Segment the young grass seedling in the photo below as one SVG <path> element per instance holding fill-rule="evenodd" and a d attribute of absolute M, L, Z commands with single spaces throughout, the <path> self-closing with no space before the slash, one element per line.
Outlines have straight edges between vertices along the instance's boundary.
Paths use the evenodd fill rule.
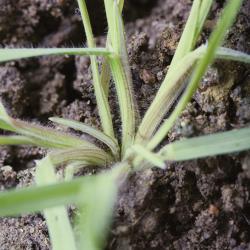
<path fill-rule="evenodd" d="M 36 186 L 14 190 L 0 192 L 0 216 L 9 216 L 42 211 L 46 220 L 53 250 L 81 249 L 88 250 L 95 250 L 102 249 L 105 244 L 105 240 L 112 216 L 112 212 L 117 196 L 119 186 L 132 171 L 153 167 L 165 168 L 167 161 L 180 161 L 246 150 L 250 148 L 250 128 L 241 129 L 176 141 L 156 150 L 165 138 L 177 119 L 192 97 L 208 67 L 216 58 L 250 63 L 250 56 L 245 53 L 219 47 L 227 32 L 232 24 L 241 5 L 242 1 L 229 0 L 213 33 L 207 44 L 194 49 L 213 1 L 194 0 L 190 15 L 167 74 L 156 96 L 139 125 L 136 127 L 137 115 L 135 99 L 127 55 L 125 33 L 121 15 L 124 0 L 104 0 L 108 26 L 106 48 L 96 48 L 85 0 L 78 0 L 87 39 L 88 48 L 14 49 L 0 49 L 0 62 L 45 55 L 75 55 L 90 56 L 94 88 L 102 127 L 102 131 L 76 121 L 55 117 L 49 119 L 56 124 L 80 131 L 96 139 L 97 144 L 76 136 L 11 118 L 0 101 L 0 129 L 10 131 L 12 135 L 0 136 L 0 145 L 31 145 L 49 149 L 47 156 L 36 162 Z M 117 135 L 113 125 L 111 111 L 108 101 L 110 76 L 114 80 L 120 112 L 122 128 L 121 139 Z M 87 166 L 98 166 L 103 167 L 110 166 L 109 170 L 103 171 L 96 175 L 74 178 L 74 171 Z M 66 209 L 69 204 L 74 204 L 77 208 L 76 222 L 72 224 Z M 164 119 L 176 99 L 183 92 L 176 106 L 166 120 Z M 101 73 L 99 73 L 96 56 L 103 56 L 103 61 Z M 57 171 L 57 166 L 64 166 L 64 176 Z"/>

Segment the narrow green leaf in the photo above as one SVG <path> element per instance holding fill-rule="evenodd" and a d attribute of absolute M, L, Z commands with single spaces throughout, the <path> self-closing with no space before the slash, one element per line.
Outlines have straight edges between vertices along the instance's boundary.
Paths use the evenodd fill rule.
<path fill-rule="evenodd" d="M 35 143 L 30 139 L 30 138 L 23 136 L 0 136 L 0 145 L 31 145 Z"/>
<path fill-rule="evenodd" d="M 121 14 L 124 6 L 124 0 L 119 0 L 117 1 L 118 3 L 118 7 Z"/>
<path fill-rule="evenodd" d="M 112 163 L 113 159 L 110 155 L 103 150 L 98 148 L 94 148 L 84 147 L 79 148 L 75 147 L 77 148 L 71 148 L 62 150 L 58 150 L 50 152 L 50 156 L 52 161 L 54 165 L 64 164 L 68 164 L 78 162 L 88 163 L 88 165 L 99 166 L 104 166 L 108 165 Z"/>
<path fill-rule="evenodd" d="M 57 131 L 53 129 L 32 124 L 20 120 L 16 120 L 8 116 L 8 115 L 0 101 L 0 128 L 9 130 L 17 133 L 27 137 L 36 145 L 51 148 L 58 148 L 81 147 L 87 147 L 96 149 L 98 147 L 93 144 L 89 142 L 72 135 Z"/>
<path fill-rule="evenodd" d="M 134 145 L 131 147 L 131 151 L 136 153 L 141 157 L 146 160 L 154 166 L 156 166 L 163 169 L 165 168 L 165 164 L 163 159 L 158 155 L 148 150 L 144 147 L 140 145 L 136 144 L 138 145 Z"/>
<path fill-rule="evenodd" d="M 250 128 L 245 128 L 241 129 L 224 132 L 203 136 L 193 138 L 189 139 L 183 139 L 179 141 L 171 143 L 166 146 L 160 151 L 160 155 L 166 160 L 180 161 L 193 159 L 210 156 L 225 154 L 250 149 Z"/>
<path fill-rule="evenodd" d="M 43 186 L 36 186 L 19 189 L 15 190 L 0 192 L 0 216 L 7 216 L 18 215 L 26 213 L 38 212 L 51 207 L 69 204 L 74 203 L 78 200 L 78 196 L 83 182 L 89 182 L 91 177 L 82 177 L 71 181 L 54 184 Z"/>
<path fill-rule="evenodd" d="M 166 113 L 169 112 L 173 104 L 176 100 L 181 92 L 186 86 L 186 80 L 198 59 L 201 59 L 207 52 L 207 46 L 203 45 L 195 50 L 189 53 L 185 56 L 174 66 L 172 71 L 167 74 L 168 84 L 164 90 L 158 92 L 152 104 L 146 113 L 140 126 L 136 138 L 136 142 L 147 141 L 154 132 L 160 122 Z M 226 48 L 222 47 L 217 49 L 216 56 L 217 59 L 230 60 L 242 62 L 246 63 L 250 63 L 250 55 L 241 52 Z"/>
<path fill-rule="evenodd" d="M 107 57 L 104 57 L 102 61 L 101 75 L 101 79 L 100 79 L 102 87 L 103 87 L 104 91 L 105 94 L 108 99 L 109 93 L 109 85 L 111 78 L 111 74 L 109 64 Z M 120 13 L 122 13 L 123 8 L 124 4 L 124 0 L 119 0 L 118 3 L 118 5 Z M 110 47 L 110 31 L 108 31 L 106 44 L 106 48 Z"/>
<path fill-rule="evenodd" d="M 242 52 L 227 48 L 221 47 L 217 50 L 216 54 L 216 58 L 218 59 L 229 60 L 236 61 L 244 63 L 250 63 L 250 55 L 246 54 L 247 53 Z"/>
<path fill-rule="evenodd" d="M 7 122 L 9 121 L 9 117 L 8 113 L 7 113 L 5 108 L 2 103 L 1 99 L 0 98 L 0 119 L 4 121 L 8 121 Z"/>
<path fill-rule="evenodd" d="M 73 179 L 75 173 L 78 171 L 82 168 L 89 166 L 89 164 L 86 160 L 85 162 L 83 161 L 78 161 L 80 162 L 75 162 L 70 164 L 65 167 L 64 173 L 64 177 L 65 181 L 69 181 Z"/>
<path fill-rule="evenodd" d="M 104 48 L 3 48 L 5 49 L 0 49 L 0 62 L 4 62 L 14 60 L 33 57 L 41 56 L 54 55 L 76 55 L 89 56 L 94 55 L 105 56 L 109 56 L 113 53 Z"/>
<path fill-rule="evenodd" d="M 109 58 L 110 65 L 116 88 L 120 109 L 122 124 L 122 155 L 126 154 L 125 153 L 126 149 L 130 147 L 134 140 L 135 132 L 136 108 L 134 97 L 130 72 L 128 65 L 127 51 L 126 51 L 124 31 L 121 15 L 118 7 L 116 1 L 108 0 L 104 0 L 109 29 L 110 33 L 110 43 L 109 45 L 114 51 L 116 55 Z"/>
<path fill-rule="evenodd" d="M 201 3 L 199 13 L 199 18 L 197 24 L 196 32 L 194 38 L 193 46 L 195 46 L 196 41 L 197 41 L 203 27 L 204 23 L 211 8 L 213 1 L 214 0 L 202 0 Z"/>
<path fill-rule="evenodd" d="M 108 101 L 108 97 L 106 95 L 102 85 L 101 82 L 96 56 L 92 56 L 90 57 L 91 61 L 91 66 L 93 78 L 93 82 L 98 109 L 101 122 L 104 133 L 108 135 L 112 138 L 115 138 L 112 120 L 112 118 Z M 92 48 L 96 47 L 92 30 L 90 22 L 89 16 L 86 5 L 85 0 L 78 0 L 78 3 L 80 10 L 86 35 L 88 47 L 92 49 Z"/>
<path fill-rule="evenodd" d="M 87 141 L 81 140 L 81 139 L 76 137 L 76 136 L 71 135 L 48 128 L 33 124 L 28 123 L 23 121 L 17 120 L 12 119 L 12 124 L 13 126 L 16 130 L 16 132 L 26 136 L 30 136 L 32 138 L 36 139 L 36 138 L 45 142 L 56 148 L 60 148 L 77 147 L 84 146 L 95 147 L 94 145 Z"/>
<path fill-rule="evenodd" d="M 117 195 L 117 190 L 116 179 L 112 175 L 106 174 L 102 174 L 94 178 L 91 184 L 86 185 L 82 185 L 82 201 L 79 200 L 78 206 L 80 209 L 80 213 L 78 225 L 80 230 L 79 235 L 80 249 L 96 250 L 103 249 L 109 227 L 111 223 L 112 216 L 113 210 Z"/>
<path fill-rule="evenodd" d="M 147 141 L 153 134 L 170 108 L 184 88 L 185 87 L 183 83 L 188 73 L 187 70 L 191 66 L 187 67 L 185 66 L 186 71 L 181 70 L 180 60 L 184 58 L 193 48 L 203 25 L 207 15 L 212 3 L 212 0 L 200 1 L 202 0 L 194 0 L 191 11 L 185 27 L 181 38 L 172 61 L 167 74 L 158 92 L 152 103 L 146 113 L 139 127 L 138 133 L 136 137 L 136 142 L 139 143 L 143 141 Z M 172 81 L 174 77 L 175 81 Z M 179 69 L 181 71 L 179 74 Z M 178 77 L 176 79 L 177 73 Z"/>
<path fill-rule="evenodd" d="M 108 59 L 107 58 L 103 58 L 102 63 L 101 73 L 100 77 L 100 81 L 105 94 L 108 99 L 109 93 L 109 88 L 111 77 L 111 73 Z"/>
<path fill-rule="evenodd" d="M 15 129 L 9 125 L 9 124 L 4 121 L 5 120 L 0 119 L 0 129 L 4 130 L 9 131 L 15 132 Z"/>
<path fill-rule="evenodd" d="M 48 208 L 64 205 L 78 203 L 83 200 L 84 196 L 81 195 L 83 190 L 81 186 L 92 186 L 93 180 L 96 176 L 83 176 L 70 181 L 66 182 L 65 181 L 54 184 L 50 184 L 45 186 L 36 186 L 0 192 L 0 217 L 6 216 L 21 215 L 19 214 L 38 212 Z M 110 172 L 104 173 L 114 177 L 118 181 L 121 175 L 128 174 L 129 166 L 126 162 L 122 164 L 114 167 Z"/>
<path fill-rule="evenodd" d="M 147 146 L 151 149 L 155 148 L 162 140 L 166 135 L 173 125 L 176 120 L 188 103 L 192 97 L 194 93 L 198 87 L 200 82 L 208 67 L 213 61 L 214 57 L 216 56 L 216 52 L 224 37 L 227 31 L 232 24 L 237 14 L 242 2 L 241 0 L 238 1 L 230 0 L 224 10 L 222 16 L 217 25 L 209 40 L 208 47 L 204 55 L 197 65 L 195 69 L 191 79 L 184 93 L 181 98 L 176 107 L 170 116 L 161 126 L 157 132 L 153 137 Z"/>
<path fill-rule="evenodd" d="M 117 141 L 110 137 L 106 135 L 102 132 L 90 126 L 83 123 L 72 120 L 54 117 L 53 116 L 50 120 L 56 123 L 73 129 L 78 130 L 91 136 L 97 139 L 102 142 L 110 148 L 114 156 L 118 157 L 119 153 L 119 146 Z"/>
<path fill-rule="evenodd" d="M 51 243 L 53 250 L 69 250 L 67 249 L 77 250 L 75 242 L 73 229 L 71 225 L 66 206 L 56 206 L 58 207 L 48 208 L 43 211 L 45 217 L 49 232 Z M 58 182 L 58 177 L 56 176 L 55 169 L 49 157 L 45 157 L 45 158 L 41 160 L 36 162 L 37 163 L 36 172 L 36 183 L 40 186 L 51 184 Z"/>
<path fill-rule="evenodd" d="M 197 29 L 199 18 L 199 13 L 201 5 L 201 0 L 194 0 L 193 3 L 191 11 L 185 27 L 180 40 L 177 48 L 173 58 L 171 64 L 170 68 L 184 56 L 191 51 L 192 48 L 195 42 L 194 40 Z"/>

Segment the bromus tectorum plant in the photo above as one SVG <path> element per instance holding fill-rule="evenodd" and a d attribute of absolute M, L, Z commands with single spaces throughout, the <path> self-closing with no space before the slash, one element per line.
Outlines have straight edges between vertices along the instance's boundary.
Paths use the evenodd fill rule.
<path fill-rule="evenodd" d="M 94 137 L 100 143 L 96 144 L 68 133 L 32 124 L 10 117 L 0 101 L 0 129 L 12 132 L 7 136 L 0 136 L 0 145 L 32 145 L 49 149 L 46 157 L 36 162 L 36 186 L 0 193 L 0 216 L 7 216 L 42 211 L 47 223 L 52 246 L 54 250 L 83 249 L 88 250 L 101 249 L 105 241 L 106 232 L 112 217 L 112 211 L 120 184 L 133 171 L 154 167 L 165 168 L 167 161 L 180 161 L 250 149 L 250 128 L 246 128 L 188 139 L 183 139 L 160 147 L 160 145 L 192 97 L 208 67 L 216 58 L 250 63 L 250 56 L 241 52 L 221 47 L 220 46 L 241 5 L 242 1 L 229 0 L 207 44 L 195 47 L 213 0 L 194 0 L 190 15 L 175 54 L 165 78 L 152 103 L 141 121 L 138 115 L 129 68 L 124 27 L 121 13 L 123 8 L 123 0 L 104 0 L 108 24 L 108 30 L 106 48 L 97 48 L 95 43 L 86 5 L 84 0 L 78 0 L 87 39 L 88 48 L 74 48 L 0 49 L 0 61 L 4 62 L 24 58 L 46 55 L 75 55 L 90 56 L 94 90 L 102 127 L 101 131 L 82 123 L 66 119 L 54 117 L 49 119 L 56 124 L 76 130 Z M 121 138 L 118 138 L 113 125 L 111 111 L 108 100 L 110 76 L 112 75 L 114 82 L 119 104 L 122 128 Z M 86 176 L 74 178 L 74 172 L 78 169 L 87 166 L 107 166 L 111 168 L 93 176 Z M 68 204 L 74 204 L 78 209 L 74 226 L 70 221 L 67 210 Z M 103 56 L 101 74 L 98 69 L 97 56 Z M 170 115 L 166 118 L 175 100 L 180 96 L 179 100 Z M 65 166 L 63 175 L 57 174 L 57 166 Z"/>

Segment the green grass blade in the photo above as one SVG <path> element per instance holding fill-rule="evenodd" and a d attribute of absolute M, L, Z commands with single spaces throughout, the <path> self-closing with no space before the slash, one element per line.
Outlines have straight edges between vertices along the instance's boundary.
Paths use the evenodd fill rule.
<path fill-rule="evenodd" d="M 112 138 L 106 135 L 102 132 L 88 125 L 72 120 L 54 117 L 53 116 L 50 120 L 58 124 L 80 131 L 89 135 L 97 139 L 102 142 L 109 147 L 112 152 L 114 156 L 118 157 L 119 153 L 119 146 L 117 141 L 116 141 Z"/>
<path fill-rule="evenodd" d="M 124 6 L 124 0 L 119 0 L 117 1 L 118 3 L 117 4 L 120 12 L 121 14 Z"/>
<path fill-rule="evenodd" d="M 109 64 L 107 57 L 104 57 L 102 62 L 101 77 L 101 84 L 104 90 L 106 96 L 108 99 L 109 91 L 109 85 L 111 78 L 111 74 Z M 122 13 L 123 8 L 124 4 L 124 0 L 120 0 L 119 2 L 118 0 L 118 5 L 120 13 Z M 107 49 L 110 45 L 110 32 L 108 31 L 107 38 L 106 47 Z"/>
<path fill-rule="evenodd" d="M 100 77 L 100 81 L 105 94 L 108 99 L 109 93 L 109 88 L 111 77 L 111 73 L 109 64 L 109 60 L 107 58 L 103 58 L 102 63 L 101 73 Z"/>
<path fill-rule="evenodd" d="M 93 78 L 93 82 L 98 109 L 101 122 L 104 133 L 108 135 L 112 138 L 115 138 L 112 120 L 112 118 L 108 101 L 108 99 L 101 83 L 100 75 L 99 73 L 97 60 L 95 55 L 90 57 L 91 61 L 91 66 Z M 80 10 L 86 35 L 88 47 L 92 49 L 92 48 L 96 47 L 92 30 L 88 13 L 86 5 L 85 0 L 78 0 L 78 3 Z"/>
<path fill-rule="evenodd" d="M 9 124 L 4 121 L 5 120 L 0 119 L 0 129 L 4 130 L 9 131 L 15 132 L 15 129 L 10 126 Z"/>
<path fill-rule="evenodd" d="M 30 139 L 30 138 L 23 136 L 0 136 L 0 145 L 31 145 L 35 143 Z"/>
<path fill-rule="evenodd" d="M 210 156 L 225 154 L 250 149 L 250 128 L 245 128 L 241 129 L 224 132 L 193 138 L 179 140 L 181 141 L 174 142 L 166 146 L 160 151 L 160 155 L 166 160 L 180 161 L 193 159 Z"/>
<path fill-rule="evenodd" d="M 76 148 L 68 148 L 70 149 L 52 151 L 50 154 L 51 159 L 54 165 L 64 164 L 68 164 L 78 162 L 88 163 L 88 165 L 97 166 L 105 166 L 113 162 L 113 157 L 109 154 L 107 153 L 103 150 L 96 147 L 97 148 L 93 148 L 85 147 L 78 148 L 74 147 Z"/>
<path fill-rule="evenodd" d="M 25 188 L 6 191 L 0 192 L 0 217 L 7 216 L 11 216 L 42 211 L 44 209 L 63 205 L 79 203 L 82 198 L 85 198 L 80 195 L 82 192 L 82 186 L 91 186 L 93 181 L 94 176 L 83 176 L 67 182 L 60 182 L 55 184 L 51 184 L 44 186 L 27 187 Z M 109 175 L 113 175 L 118 180 L 121 174 L 126 174 L 128 171 L 128 165 L 117 166 L 120 168 L 113 168 Z"/>
<path fill-rule="evenodd" d="M 103 175 L 96 176 L 91 184 L 92 185 L 82 185 L 82 201 L 79 200 L 80 215 L 78 224 L 79 232 L 80 249 L 85 250 L 97 250 L 102 249 L 105 242 L 109 226 L 110 226 L 114 206 L 117 195 L 117 188 L 116 179 L 112 175 L 108 174 L 101 174 Z"/>
<path fill-rule="evenodd" d="M 87 141 L 80 139 L 75 136 L 67 134 L 48 128 L 37 125 L 31 124 L 23 121 L 17 120 L 12 119 L 12 121 L 11 125 L 15 128 L 17 133 L 30 137 L 34 140 L 38 139 L 38 141 L 41 141 L 48 144 L 48 146 L 50 146 L 54 148 L 62 148 L 77 147 L 84 146 L 95 147 L 94 145 Z"/>
<path fill-rule="evenodd" d="M 144 147 L 140 145 L 136 144 L 131 147 L 131 153 L 135 152 L 136 154 L 146 160 L 154 166 L 156 166 L 163 169 L 165 168 L 165 164 L 163 159 L 161 159 L 161 157 L 152 152 L 148 150 Z"/>
<path fill-rule="evenodd" d="M 48 208 L 43 211 L 47 224 L 50 237 L 51 243 L 53 250 L 66 250 L 70 249 L 75 250 L 77 249 L 75 243 L 74 234 L 67 211 L 67 207 L 63 206 L 56 206 L 58 207 Z M 58 182 L 58 178 L 56 175 L 54 167 L 49 157 L 47 157 L 37 162 L 36 173 L 36 181 L 37 185 L 41 186 L 51 184 Z"/>
<path fill-rule="evenodd" d="M 9 124 L 10 122 L 10 121 L 8 113 L 7 114 L 6 110 L 3 105 L 1 99 L 0 100 L 0 129 L 6 130 L 9 131 L 13 131 L 14 133 L 15 129 Z"/>
<path fill-rule="evenodd" d="M 199 14 L 199 19 L 198 19 L 196 32 L 194 38 L 193 46 L 195 46 L 195 44 L 200 34 L 203 27 L 204 23 L 211 8 L 213 1 L 214 0 L 205 0 L 201 1 L 201 2 Z"/>
<path fill-rule="evenodd" d="M 149 108 L 146 113 L 139 127 L 137 136 L 136 137 L 136 142 L 141 144 L 141 142 L 149 139 L 155 131 L 161 122 L 167 112 L 183 89 L 182 81 L 177 82 L 173 82 L 172 76 L 178 72 L 180 68 L 177 68 L 177 65 L 179 65 L 179 61 L 189 53 L 193 48 L 203 25 L 209 10 L 211 6 L 211 0 L 202 1 L 200 0 L 194 0 L 190 14 L 185 27 L 181 38 L 177 48 L 173 59 L 171 63 L 167 74 L 157 94 Z M 179 78 L 184 77 L 183 72 Z M 205 7 L 209 9 L 204 10 Z M 169 88 L 171 84 L 172 88 Z"/>
<path fill-rule="evenodd" d="M 242 1 L 238 1 L 230 0 L 224 10 L 222 16 L 217 25 L 209 40 L 208 47 L 204 55 L 197 65 L 195 70 L 189 83 L 184 93 L 181 98 L 176 107 L 170 116 L 161 126 L 157 132 L 153 137 L 147 146 L 151 149 L 155 148 L 162 140 L 166 135 L 171 128 L 178 117 L 191 99 L 208 67 L 212 62 L 215 56 L 216 56 L 216 52 L 228 30 L 232 24 L 238 12 L 241 5 Z"/>
<path fill-rule="evenodd" d="M 28 137 L 36 144 L 40 146 L 51 148 L 61 148 L 78 147 L 82 147 L 97 148 L 95 145 L 85 140 L 83 140 L 75 136 L 61 132 L 57 131 L 53 129 L 32 124 L 20 120 L 16 120 L 8 116 L 8 115 L 4 107 L 0 101 L 0 128 L 9 130 L 22 135 Z"/>
<path fill-rule="evenodd" d="M 90 56 L 92 55 L 109 56 L 113 53 L 104 48 L 17 48 L 3 48 L 5 49 L 0 49 L 0 62 L 4 62 L 14 60 L 33 57 L 41 56 L 56 55 L 75 55 Z"/>
<path fill-rule="evenodd" d="M 4 121 L 8 122 L 9 120 L 10 119 L 8 114 L 5 108 L 2 103 L 1 98 L 0 100 L 0 119 Z"/>
<path fill-rule="evenodd" d="M 250 55 L 246 54 L 247 53 L 242 52 L 227 48 L 221 47 L 217 50 L 216 55 L 216 59 L 230 60 L 245 63 L 250 63 Z"/>
<path fill-rule="evenodd" d="M 75 203 L 78 199 L 78 196 L 83 182 L 89 182 L 90 177 L 82 177 L 68 182 L 64 182 L 42 186 L 38 186 L 30 187 L 14 190 L 0 192 L 0 216 L 6 216 L 21 215 L 19 214 L 38 212 L 43 210 L 47 208 Z"/>
<path fill-rule="evenodd" d="M 89 163 L 86 161 L 78 161 L 80 162 L 75 162 L 68 165 L 66 167 L 64 171 L 64 177 L 65 181 L 69 181 L 73 179 L 75 173 L 78 171 L 82 168 L 89 166 Z"/>
<path fill-rule="evenodd" d="M 109 45 L 115 54 L 114 56 L 109 58 L 110 64 L 111 69 L 115 84 L 119 103 L 122 123 L 122 155 L 126 154 L 125 153 L 126 149 L 130 147 L 134 140 L 135 132 L 136 108 L 131 80 L 130 71 L 128 65 L 127 51 L 126 51 L 124 31 L 121 15 L 118 7 L 116 1 L 108 0 L 104 0 L 106 12 L 109 27 L 110 41 Z"/>
<path fill-rule="evenodd" d="M 145 116 L 142 123 L 139 128 L 136 138 L 137 143 L 143 141 L 147 141 L 154 132 L 157 126 L 160 122 L 166 113 L 169 112 L 173 104 L 178 97 L 181 92 L 185 87 L 186 83 L 185 79 L 189 76 L 193 67 L 197 60 L 202 58 L 207 51 L 208 47 L 204 45 L 189 53 L 185 56 L 174 66 L 172 71 L 168 73 L 167 77 L 168 79 L 168 84 L 164 91 L 159 91 L 156 96 L 153 103 L 150 107 Z M 250 55 L 241 52 L 226 48 L 222 47 L 216 51 L 216 59 L 231 60 L 246 63 L 250 63 Z"/>
<path fill-rule="evenodd" d="M 193 3 L 191 11 L 185 27 L 180 40 L 177 48 L 173 58 L 171 64 L 170 68 L 184 56 L 191 51 L 195 42 L 194 40 L 198 25 L 199 25 L 199 14 L 202 0 L 194 0 Z"/>

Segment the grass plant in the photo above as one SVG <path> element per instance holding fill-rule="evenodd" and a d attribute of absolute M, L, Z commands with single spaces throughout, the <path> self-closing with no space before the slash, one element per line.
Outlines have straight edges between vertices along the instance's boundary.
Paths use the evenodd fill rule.
<path fill-rule="evenodd" d="M 216 59 L 232 60 L 250 64 L 250 56 L 242 52 L 220 47 L 242 4 L 241 0 L 229 0 L 223 11 L 215 29 L 211 35 L 208 43 L 197 48 L 196 44 L 213 1 L 195 0 L 178 46 L 166 76 L 155 98 L 141 121 L 138 116 L 127 54 L 125 32 L 121 13 L 124 2 L 116 0 L 104 0 L 108 26 L 106 48 L 96 48 L 85 0 L 78 0 L 80 10 L 87 39 L 88 48 L 51 48 L 15 49 L 11 48 L 0 49 L 0 62 L 45 55 L 73 55 L 90 56 L 94 88 L 102 129 L 98 130 L 87 125 L 76 121 L 55 117 L 49 118 L 52 122 L 87 134 L 100 142 L 96 144 L 85 139 L 36 124 L 32 124 L 10 117 L 0 101 L 0 129 L 9 131 L 13 134 L 6 136 L 0 136 L 0 145 L 29 145 L 47 148 L 48 152 L 44 158 L 36 161 L 36 185 L 16 190 L 5 191 L 0 193 L 0 216 L 11 216 L 34 212 L 42 212 L 47 222 L 52 248 L 56 250 L 75 250 L 79 249 L 90 250 L 102 249 L 105 244 L 105 240 L 112 218 L 112 213 L 120 185 L 132 171 L 155 167 L 165 168 L 168 161 L 180 161 L 240 151 L 250 149 L 250 128 L 245 128 L 187 139 L 182 139 L 166 145 L 160 146 L 194 94 L 209 65 Z M 108 100 L 109 96 L 109 85 L 111 76 L 113 78 L 117 94 L 122 130 L 121 138 L 118 138 L 117 133 L 113 125 L 111 111 Z M 102 170 L 97 175 L 74 178 L 74 171 L 87 166 L 99 166 Z M 69 204 L 74 204 L 77 208 L 75 223 L 71 223 L 67 210 Z M 103 64 L 100 72 L 96 56 L 103 56 Z M 181 94 L 180 98 L 170 115 L 166 118 L 176 99 Z M 58 173 L 58 166 L 65 166 L 64 175 Z M 106 145 L 104 150 L 100 143 Z"/>

